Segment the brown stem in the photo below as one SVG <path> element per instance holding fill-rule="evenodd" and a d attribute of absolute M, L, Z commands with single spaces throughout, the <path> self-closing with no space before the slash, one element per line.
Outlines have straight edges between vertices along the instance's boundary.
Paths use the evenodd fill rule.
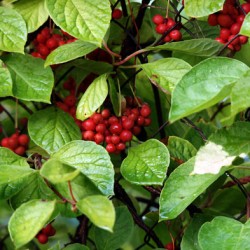
<path fill-rule="evenodd" d="M 86 245 L 88 236 L 88 227 L 89 219 L 84 215 L 82 215 L 77 218 L 80 223 L 76 231 L 75 235 L 74 239 L 75 238 L 74 242 L 76 242 L 80 243 L 84 245 Z"/>

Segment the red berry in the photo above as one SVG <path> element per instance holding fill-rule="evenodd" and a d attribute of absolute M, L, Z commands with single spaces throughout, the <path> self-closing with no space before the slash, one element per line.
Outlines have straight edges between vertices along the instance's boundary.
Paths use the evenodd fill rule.
<path fill-rule="evenodd" d="M 157 14 L 153 16 L 152 20 L 154 23 L 154 24 L 158 25 L 163 23 L 164 21 L 164 17 L 162 15 L 158 14 Z"/>
<path fill-rule="evenodd" d="M 94 141 L 98 144 L 102 144 L 100 143 L 104 142 L 104 135 L 100 133 L 96 133 L 94 136 Z"/>
<path fill-rule="evenodd" d="M 172 40 L 169 35 L 168 35 L 164 37 L 164 42 L 167 43 L 171 41 Z"/>
<path fill-rule="evenodd" d="M 112 18 L 115 19 L 120 19 L 121 18 L 123 14 L 121 10 L 119 9 L 114 9 L 112 12 Z"/>
<path fill-rule="evenodd" d="M 124 150 L 126 147 L 125 143 L 119 142 L 121 143 L 119 143 L 116 145 L 116 149 L 120 151 Z"/>
<path fill-rule="evenodd" d="M 110 117 L 111 113 L 109 109 L 103 109 L 101 113 L 101 114 L 104 119 L 108 119 Z"/>
<path fill-rule="evenodd" d="M 233 23 L 233 20 L 232 19 L 229 15 L 225 14 L 219 14 L 217 17 L 218 24 L 223 27 L 230 28 Z"/>
<path fill-rule="evenodd" d="M 42 44 L 39 44 L 37 48 L 38 53 L 39 53 L 43 56 L 47 56 L 50 52 L 51 51 L 47 48 L 48 47 Z"/>
<path fill-rule="evenodd" d="M 76 97 L 73 95 L 69 95 L 68 97 L 67 95 L 63 101 L 67 106 L 71 107 L 75 106 L 76 102 Z"/>
<path fill-rule="evenodd" d="M 234 46 L 231 44 L 230 44 L 226 47 L 229 49 L 233 51 L 234 51 Z"/>
<path fill-rule="evenodd" d="M 123 119 L 122 123 L 122 127 L 126 130 L 130 130 L 134 125 L 134 121 L 126 117 L 123 117 L 126 119 Z"/>
<path fill-rule="evenodd" d="M 234 46 L 234 50 L 236 51 L 240 51 L 241 47 L 241 44 L 237 44 L 235 45 Z"/>
<path fill-rule="evenodd" d="M 47 39 L 47 37 L 42 35 L 43 34 L 38 34 L 36 38 L 37 42 L 41 43 L 45 43 Z"/>
<path fill-rule="evenodd" d="M 46 27 L 41 31 L 41 35 L 45 37 L 46 37 L 47 40 L 50 36 L 50 29 L 47 27 Z"/>
<path fill-rule="evenodd" d="M 238 16 L 237 17 L 236 22 L 240 24 L 242 24 L 245 18 L 245 15 L 240 15 Z"/>
<path fill-rule="evenodd" d="M 111 139 L 111 135 L 106 135 L 105 140 L 106 143 L 108 144 L 112 143 Z"/>
<path fill-rule="evenodd" d="M 115 116 L 111 116 L 108 120 L 109 124 L 111 125 L 119 122 L 118 118 Z"/>
<path fill-rule="evenodd" d="M 97 124 L 95 129 L 97 133 L 98 132 L 102 134 L 104 134 L 106 130 L 106 125 L 103 123 L 99 123 L 101 124 Z"/>
<path fill-rule="evenodd" d="M 155 28 L 155 29 L 158 34 L 162 34 L 168 30 L 168 28 L 167 24 L 162 23 L 162 24 L 157 25 Z"/>
<path fill-rule="evenodd" d="M 132 133 L 135 135 L 139 135 L 141 131 L 141 127 L 139 126 L 134 126 L 132 130 Z"/>
<path fill-rule="evenodd" d="M 1 145 L 2 147 L 6 147 L 9 148 L 9 139 L 7 136 L 5 139 L 4 137 L 1 141 Z"/>
<path fill-rule="evenodd" d="M 93 120 L 89 118 L 89 119 L 86 120 L 82 122 L 82 126 L 84 130 L 89 131 L 95 131 L 96 125 Z"/>
<path fill-rule="evenodd" d="M 223 44 L 227 43 L 226 42 L 226 41 L 219 37 L 215 38 L 215 40 Z"/>
<path fill-rule="evenodd" d="M 120 135 L 120 137 L 121 141 L 125 142 L 133 140 L 132 139 L 133 135 L 131 131 L 127 130 L 123 130 Z"/>
<path fill-rule="evenodd" d="M 234 35 L 238 34 L 240 30 L 241 26 L 239 23 L 235 23 L 231 26 L 230 31 L 232 35 Z"/>
<path fill-rule="evenodd" d="M 29 142 L 29 138 L 28 135 L 24 134 L 20 134 L 22 135 L 19 135 L 18 139 L 18 143 L 23 146 L 27 146 Z"/>
<path fill-rule="evenodd" d="M 18 147 L 14 149 L 14 152 L 19 155 L 21 156 L 24 155 L 26 150 L 24 146 L 18 146 Z"/>
<path fill-rule="evenodd" d="M 250 3 L 245 3 L 241 5 L 242 8 L 245 12 L 247 15 L 250 11 Z"/>
<path fill-rule="evenodd" d="M 223 40 L 227 41 L 229 37 L 231 34 L 230 30 L 226 28 L 221 28 L 220 33 L 220 38 Z"/>
<path fill-rule="evenodd" d="M 235 35 L 231 35 L 231 36 L 229 36 L 228 41 L 230 41 L 230 40 L 234 39 L 233 41 L 230 42 L 230 44 L 234 45 L 239 44 L 240 41 L 238 37 L 237 38 L 235 38 Z M 235 38 L 235 39 L 234 38 Z"/>
<path fill-rule="evenodd" d="M 82 132 L 82 134 L 83 140 L 94 141 L 94 139 L 95 133 L 92 131 L 86 131 Z"/>
<path fill-rule="evenodd" d="M 106 150 L 110 153 L 114 153 L 116 150 L 116 148 L 114 144 L 110 143 L 106 145 Z"/>
<path fill-rule="evenodd" d="M 44 234 L 48 236 L 54 236 L 56 232 L 55 228 L 50 224 L 49 224 L 41 230 L 42 234 Z"/>
<path fill-rule="evenodd" d="M 248 40 L 248 37 L 242 35 L 240 36 L 239 37 L 240 44 L 246 44 Z"/>
<path fill-rule="evenodd" d="M 167 25 L 168 29 L 172 28 L 176 23 L 172 18 L 168 18 Z"/>
<path fill-rule="evenodd" d="M 9 148 L 13 150 L 15 150 L 18 146 L 18 139 L 16 138 L 11 138 L 10 136 L 9 141 Z"/>
<path fill-rule="evenodd" d="M 145 121 L 145 118 L 143 116 L 139 116 L 136 121 L 136 122 L 138 126 L 143 126 Z"/>
<path fill-rule="evenodd" d="M 30 54 L 34 57 L 40 58 L 43 58 L 43 56 L 39 53 L 35 51 Z"/>
<path fill-rule="evenodd" d="M 148 117 L 151 113 L 151 108 L 146 104 L 142 105 L 142 106 L 140 110 L 140 114 L 144 117 Z"/>
<path fill-rule="evenodd" d="M 95 122 L 93 123 L 98 124 L 103 121 L 103 116 L 99 113 L 94 113 L 91 117 L 91 119 Z"/>
<path fill-rule="evenodd" d="M 165 245 L 165 249 L 170 250 L 174 250 L 175 248 L 172 242 L 169 243 Z"/>
<path fill-rule="evenodd" d="M 144 122 L 144 126 L 149 126 L 150 125 L 152 121 L 151 118 L 147 118 L 149 117 L 145 118 Z"/>
<path fill-rule="evenodd" d="M 214 26 L 218 25 L 217 19 L 217 15 L 216 14 L 212 14 L 208 16 L 208 23 L 210 26 Z"/>
<path fill-rule="evenodd" d="M 49 39 L 46 41 L 46 46 L 51 50 L 52 50 L 58 47 L 58 41 L 54 38 L 53 37 Z"/>
<path fill-rule="evenodd" d="M 122 125 L 121 124 L 117 122 L 118 123 L 111 124 L 109 128 L 109 130 L 111 133 L 112 134 L 117 134 L 117 135 L 121 133 L 122 131 Z"/>
<path fill-rule="evenodd" d="M 178 30 L 172 30 L 169 34 L 170 38 L 175 41 L 180 41 L 182 37 L 182 33 Z"/>
<path fill-rule="evenodd" d="M 42 233 L 39 233 L 36 237 L 39 242 L 39 243 L 44 244 L 46 244 L 48 241 L 48 236 Z"/>
<path fill-rule="evenodd" d="M 116 145 L 117 144 L 120 142 L 120 137 L 117 135 L 112 135 L 111 138 L 111 142 Z"/>
<path fill-rule="evenodd" d="M 60 102 L 56 102 L 56 106 L 65 112 L 69 112 L 69 110 L 68 106 L 64 103 Z"/>

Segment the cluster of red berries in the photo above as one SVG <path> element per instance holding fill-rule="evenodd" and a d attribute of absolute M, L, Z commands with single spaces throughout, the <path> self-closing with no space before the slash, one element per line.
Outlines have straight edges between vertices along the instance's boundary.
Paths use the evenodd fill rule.
<path fill-rule="evenodd" d="M 116 8 L 116 10 L 115 8 L 112 12 L 112 19 L 120 19 L 123 15 L 123 14 L 121 10 Z"/>
<path fill-rule="evenodd" d="M 82 132 L 82 136 L 83 140 L 87 140 L 96 142 L 98 144 L 106 143 L 106 150 L 110 153 L 119 153 L 126 148 L 126 143 L 132 140 L 133 135 L 138 135 L 141 131 L 141 127 L 150 125 L 151 121 L 149 117 L 151 113 L 151 109 L 148 104 L 144 103 L 139 106 L 135 99 L 136 98 L 128 97 L 126 99 L 127 106 L 121 117 L 119 117 L 112 115 L 109 109 L 104 109 L 99 113 L 95 113 L 89 118 L 82 122 L 81 126 Z M 139 98 L 136 99 L 139 100 Z"/>
<path fill-rule="evenodd" d="M 209 15 L 208 20 L 209 25 L 214 26 L 220 25 L 220 36 L 214 39 L 223 44 L 227 44 L 228 42 L 228 48 L 234 51 L 238 51 L 240 50 L 242 45 L 248 42 L 248 37 L 239 34 L 242 24 L 245 18 L 245 14 L 249 13 L 250 11 L 250 0 L 248 0 L 248 3 L 243 3 L 240 7 L 238 6 L 237 5 L 235 0 L 228 0 L 224 3 L 223 10 L 213 14 Z M 245 13 L 242 12 L 244 11 Z"/>
<path fill-rule="evenodd" d="M 157 14 L 153 16 L 152 20 L 155 25 L 156 25 L 155 29 L 158 34 L 163 34 L 169 32 L 166 36 L 165 36 L 163 41 L 166 43 L 173 41 L 180 41 L 182 38 L 182 34 L 178 28 L 179 25 L 171 18 L 170 17 L 166 18 L 159 14 Z M 174 27 L 176 28 L 173 28 Z"/>
<path fill-rule="evenodd" d="M 34 47 L 34 51 L 31 54 L 32 56 L 44 59 L 55 49 L 60 46 L 65 44 L 68 43 L 74 42 L 76 39 L 65 32 L 61 30 L 59 32 L 61 33 L 52 33 L 55 31 L 47 27 L 43 28 L 41 31 L 36 37 L 33 42 Z"/>
<path fill-rule="evenodd" d="M 48 238 L 55 235 L 56 231 L 54 227 L 50 224 L 47 225 L 47 226 L 40 230 L 40 231 L 36 236 L 37 240 L 42 244 L 46 244 L 48 242 Z"/>
<path fill-rule="evenodd" d="M 29 142 L 29 138 L 28 135 L 24 134 L 19 134 L 18 132 L 16 133 L 15 133 L 9 137 L 6 137 L 1 140 L 1 146 L 4 147 L 8 148 L 17 154 L 21 156 L 25 154 L 26 150 L 28 147 Z"/>

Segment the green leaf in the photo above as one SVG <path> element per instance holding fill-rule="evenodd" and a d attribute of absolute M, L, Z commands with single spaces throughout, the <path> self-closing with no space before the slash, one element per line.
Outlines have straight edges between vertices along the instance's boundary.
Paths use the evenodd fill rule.
<path fill-rule="evenodd" d="M 202 250 L 218 249 L 223 250 L 233 250 L 238 249 L 245 250 L 249 249 L 250 239 L 249 240 L 250 226 L 250 222 L 249 220 L 244 224 L 234 219 L 226 217 L 219 216 L 214 218 L 211 222 L 206 222 L 200 229 L 198 237 L 199 241 L 199 246 L 200 244 Z"/>
<path fill-rule="evenodd" d="M 177 42 L 172 43 L 168 43 L 154 47 L 148 47 L 145 49 L 146 51 L 163 50 L 177 51 L 196 56 L 210 57 L 216 55 L 223 47 L 223 45 L 212 39 L 207 38 L 204 38 L 200 39 L 194 39 Z"/>
<path fill-rule="evenodd" d="M 193 156 L 190 160 L 176 168 L 170 175 L 165 184 L 162 190 L 160 197 L 160 220 L 167 220 L 176 218 L 179 214 L 183 212 L 185 208 L 189 205 L 202 193 L 221 175 L 224 173 L 222 172 L 216 175 L 212 174 L 196 175 L 190 175 L 194 167 L 195 159 Z"/>
<path fill-rule="evenodd" d="M 91 180 L 99 189 L 103 194 L 108 195 L 113 195 L 114 175 L 114 171 L 112 163 L 109 155 L 105 149 L 101 146 L 93 142 L 80 140 L 78 141 L 73 141 L 68 143 L 59 149 L 52 157 L 79 170 Z"/>
<path fill-rule="evenodd" d="M 95 227 L 94 232 L 95 241 L 97 248 L 97 250 L 115 250 L 122 246 L 129 238 L 133 230 L 134 226 L 133 219 L 130 213 L 127 208 L 127 207 L 122 206 L 120 207 L 116 207 L 116 217 L 115 224 L 113 229 L 113 233 L 103 230 L 99 228 Z"/>
<path fill-rule="evenodd" d="M 112 201 L 110 200 L 106 197 L 101 195 L 92 195 L 94 196 L 89 196 L 77 202 L 77 208 L 90 219 L 91 222 L 98 227 L 108 231 L 113 232 L 113 228 L 115 221 L 115 210 Z"/>
<path fill-rule="evenodd" d="M 108 94 L 107 74 L 103 74 L 95 79 L 84 93 L 79 102 L 77 107 L 76 114 L 77 119 L 83 120 L 91 116 L 102 104 L 106 98 Z"/>
<path fill-rule="evenodd" d="M 111 78 L 113 77 L 109 77 L 108 81 L 109 85 L 109 96 L 111 100 L 114 112 L 116 116 L 120 116 L 121 114 L 121 96 L 117 91 L 115 83 L 113 79 Z"/>
<path fill-rule="evenodd" d="M 88 247 L 83 245 L 79 243 L 74 243 L 76 244 L 71 244 L 67 246 L 64 248 L 62 249 L 65 250 L 89 250 L 89 248 Z"/>
<path fill-rule="evenodd" d="M 169 136 L 167 146 L 171 156 L 175 158 L 185 162 L 191 158 L 196 155 L 197 151 L 195 147 L 188 141 L 184 139 L 174 136 Z"/>
<path fill-rule="evenodd" d="M 37 112 L 32 115 L 29 120 L 28 127 L 29 134 L 32 140 L 38 145 L 44 149 L 49 153 L 55 152 L 61 147 L 68 142 L 74 140 L 81 139 L 81 135 L 80 131 L 78 127 L 71 116 L 59 109 L 52 107 L 51 108 L 45 109 Z"/>
<path fill-rule="evenodd" d="M 180 80 L 183 76 L 185 74 L 192 68 L 189 64 L 182 60 L 177 58 L 164 58 L 151 63 L 143 64 L 139 66 L 144 70 L 146 74 L 155 85 L 159 87 L 162 91 L 167 93 L 172 92 L 175 86 Z"/>
<path fill-rule="evenodd" d="M 46 0 L 46 4 L 50 15 L 53 20 L 58 26 L 71 35 L 79 39 L 84 41 L 93 43 L 100 46 L 103 39 L 109 27 L 110 23 L 111 15 L 111 11 L 110 2 L 107 0 L 100 1 L 98 0 L 83 0 L 85 1 L 77 0 Z"/>
<path fill-rule="evenodd" d="M 13 82 L 13 95 L 18 98 L 23 100 L 50 103 L 50 98 L 54 82 L 53 72 L 52 72 L 51 68 L 44 68 L 44 62 L 41 58 L 36 58 L 30 55 L 11 54 L 4 58 L 4 62 L 7 66 L 11 73 L 12 78 Z"/>
<path fill-rule="evenodd" d="M 27 36 L 27 31 L 25 22 L 20 14 L 16 11 L 10 8 L 0 7 L 0 24 L 1 22 L 0 31 L 0 50 L 6 51 L 9 52 L 13 52 L 24 53 L 24 46 L 26 42 Z"/>
<path fill-rule="evenodd" d="M 36 30 L 44 23 L 45 23 L 48 18 L 48 13 L 46 8 L 45 7 L 45 1 L 43 0 L 32 0 L 32 2 L 29 0 L 23 0 L 17 2 L 13 5 L 14 9 L 18 11 L 21 14 L 27 25 L 28 34 Z"/>
<path fill-rule="evenodd" d="M 166 173 L 170 160 L 169 153 L 167 148 L 164 144 L 159 141 L 155 139 L 150 139 L 138 146 L 130 148 L 128 152 L 128 156 L 123 160 L 121 167 L 121 172 L 125 179 L 135 184 L 144 185 L 161 185 L 166 177 Z"/>
<path fill-rule="evenodd" d="M 43 165 L 42 169 L 40 170 L 40 174 L 54 184 L 62 182 L 70 181 L 76 177 L 80 172 L 80 170 L 78 169 L 74 169 L 74 168 L 55 159 L 51 159 L 46 162 Z"/>
<path fill-rule="evenodd" d="M 78 40 L 77 41 L 61 46 L 51 52 L 46 59 L 45 63 L 45 67 L 49 65 L 62 63 L 67 62 L 72 60 L 83 56 L 91 52 L 97 48 L 97 46 L 91 43 Z"/>
<path fill-rule="evenodd" d="M 13 96 L 12 89 L 12 82 L 11 75 L 8 69 L 5 64 L 4 64 L 2 60 L 0 60 L 0 80 L 1 84 L 0 93 L 0 97 Z"/>
<path fill-rule="evenodd" d="M 186 74 L 183 77 L 177 85 L 173 92 L 171 109 L 170 110 L 170 117 L 171 123 L 179 119 L 194 113 L 200 111 L 213 105 L 220 101 L 229 95 L 234 83 L 238 81 L 242 76 L 249 68 L 243 63 L 234 59 L 219 57 L 217 58 L 210 58 L 201 62 L 195 66 Z"/>
<path fill-rule="evenodd" d="M 240 32 L 239 32 L 241 35 L 250 36 L 250 29 L 249 31 L 250 23 L 250 13 L 248 13 L 245 17 L 243 24 L 242 24 Z"/>
<path fill-rule="evenodd" d="M 225 1 L 226 0 L 215 0 L 217 1 L 211 0 L 185 0 L 185 12 L 188 16 L 196 18 L 201 17 L 208 16 L 208 15 L 216 12 L 223 9 L 223 5 Z"/>
<path fill-rule="evenodd" d="M 10 219 L 8 227 L 10 236 L 16 247 L 16 248 L 20 248 L 22 246 L 26 244 L 33 239 L 36 235 L 43 227 L 47 223 L 55 208 L 55 201 L 50 201 L 32 200 L 20 206 L 12 215 Z"/>
<path fill-rule="evenodd" d="M 250 126 L 249 122 L 235 122 L 231 127 L 218 130 L 218 131 L 210 136 L 207 144 L 199 149 L 198 154 L 197 152 L 193 174 L 215 173 L 214 174 L 219 172 L 223 166 L 230 166 L 237 155 L 238 156 L 243 153 L 248 154 L 250 151 L 250 145 L 249 140 Z M 213 155 L 213 157 L 210 156 Z"/>

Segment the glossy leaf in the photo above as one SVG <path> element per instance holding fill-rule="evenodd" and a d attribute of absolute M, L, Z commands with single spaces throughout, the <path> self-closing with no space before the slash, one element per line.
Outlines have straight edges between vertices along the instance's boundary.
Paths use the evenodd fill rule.
<path fill-rule="evenodd" d="M 200 111 L 213 105 L 220 101 L 229 95 L 233 86 L 242 76 L 249 68 L 243 63 L 239 61 L 233 59 L 227 58 L 220 57 L 216 58 L 210 58 L 198 64 L 191 69 L 181 80 L 177 85 L 173 92 L 171 109 L 170 110 L 170 117 L 171 123 L 179 119 L 194 113 Z"/>
<path fill-rule="evenodd" d="M 71 35 L 81 40 L 99 45 L 100 46 L 103 39 L 109 27 L 111 16 L 111 11 L 110 2 L 107 0 L 100 1 L 96 0 L 87 0 L 83 1 L 79 0 L 46 0 L 46 4 L 50 15 L 53 20 L 58 26 Z"/>
<path fill-rule="evenodd" d="M 1 50 L 9 52 L 13 52 L 24 53 L 24 46 L 26 42 L 27 36 L 27 31 L 25 22 L 20 14 L 16 11 L 10 8 L 2 7 L 0 5 L 0 24 L 1 22 L 0 29 L 0 50 Z"/>
<path fill-rule="evenodd" d="M 116 218 L 113 230 L 113 233 L 103 230 L 99 228 L 95 227 L 94 232 L 95 241 L 97 248 L 97 250 L 114 250 L 118 249 L 127 241 L 131 234 L 133 230 L 134 226 L 133 219 L 130 213 L 127 208 L 128 207 L 121 206 L 120 207 L 116 207 L 115 211 L 116 213 Z"/>
<path fill-rule="evenodd" d="M 76 40 L 78 41 L 60 46 L 56 49 L 51 52 L 46 59 L 45 63 L 45 67 L 46 66 L 54 64 L 58 64 L 70 61 L 77 58 L 81 57 L 91 52 L 97 48 L 97 46 L 91 43 L 82 41 L 80 40 Z"/>
<path fill-rule="evenodd" d="M 172 43 L 168 43 L 154 47 L 148 47 L 144 50 L 150 51 L 153 50 L 164 50 L 177 51 L 196 56 L 210 57 L 216 55 L 223 47 L 223 45 L 214 40 L 207 38 L 203 38 L 201 39 L 194 39 L 177 42 Z"/>
<path fill-rule="evenodd" d="M 42 169 L 40 170 L 40 174 L 54 184 L 62 182 L 70 181 L 76 177 L 80 172 L 80 170 L 74 168 L 55 159 L 51 159 L 46 162 L 43 165 Z"/>
<path fill-rule="evenodd" d="M 45 1 L 43 0 L 32 0 L 32 2 L 29 0 L 23 0 L 17 2 L 13 5 L 14 9 L 18 11 L 22 16 L 26 23 L 27 27 L 28 33 L 30 33 L 36 30 L 44 23 L 45 23 L 48 18 L 48 13 L 46 8 L 45 7 Z"/>
<path fill-rule="evenodd" d="M 239 32 L 241 35 L 250 36 L 250 33 L 249 29 L 250 25 L 250 14 L 248 13 L 245 17 L 243 24 L 242 24 L 240 32 Z"/>
<path fill-rule="evenodd" d="M 100 195 L 93 195 L 85 198 L 77 202 L 77 208 L 90 219 L 91 222 L 98 227 L 108 231 L 113 232 L 113 228 L 115 221 L 115 210 L 112 202 L 110 199 L 109 201 L 107 197 Z"/>
<path fill-rule="evenodd" d="M 178 167 L 171 173 L 164 186 L 160 196 L 160 220 L 167 220 L 176 218 L 179 214 L 183 212 L 185 208 L 189 205 L 202 193 L 221 175 L 224 173 L 222 172 L 216 175 L 212 174 L 196 175 L 190 175 L 193 170 L 195 161 L 194 157 L 188 161 Z"/>
<path fill-rule="evenodd" d="M 121 167 L 121 172 L 125 179 L 133 183 L 141 185 L 154 185 L 152 184 L 161 185 L 166 177 L 166 172 L 169 164 L 170 158 L 168 150 L 166 146 L 162 143 L 154 139 L 150 139 L 138 146 L 130 148 L 128 152 L 128 156 L 123 160 Z"/>
<path fill-rule="evenodd" d="M 185 162 L 191 158 L 196 155 L 197 151 L 195 147 L 188 141 L 178 137 L 174 136 L 169 136 L 167 146 L 171 156 L 177 159 Z"/>
<path fill-rule="evenodd" d="M 149 77 L 151 82 L 161 89 L 162 91 L 167 93 L 172 92 L 175 86 L 180 80 L 183 76 L 185 74 L 192 68 L 189 64 L 182 60 L 177 58 L 164 58 L 151 63 L 143 64 L 139 66 L 144 70 L 144 71 L 148 77 Z"/>
<path fill-rule="evenodd" d="M 28 127 L 29 134 L 32 140 L 38 145 L 44 149 L 49 153 L 55 152 L 61 147 L 68 142 L 79 139 L 81 138 L 81 134 L 79 129 L 71 116 L 59 109 L 53 107 L 51 108 L 45 109 L 37 112 L 32 115 L 29 120 Z"/>
<path fill-rule="evenodd" d="M 201 17 L 207 16 L 220 10 L 222 10 L 224 2 L 226 1 L 222 0 L 216 0 L 218 1 L 210 0 L 185 0 L 185 12 L 188 16 L 196 18 Z"/>
<path fill-rule="evenodd" d="M 51 158 L 57 159 L 79 170 L 91 180 L 99 189 L 103 194 L 108 195 L 112 195 L 113 193 L 114 175 L 114 171 L 113 166 L 108 153 L 102 146 L 100 146 L 93 142 L 87 141 L 83 141 L 79 140 L 77 141 L 73 141 L 65 145 L 58 150 Z"/>
<path fill-rule="evenodd" d="M 214 218 L 211 222 L 206 222 L 201 228 L 198 236 L 199 244 L 202 250 L 218 249 L 223 250 L 233 250 L 238 249 L 245 250 L 249 249 L 250 239 L 249 240 L 250 226 L 250 222 L 249 220 L 244 224 L 234 219 L 226 217 L 219 216 Z"/>
<path fill-rule="evenodd" d="M 0 97 L 13 96 L 12 89 L 12 81 L 10 73 L 8 69 L 5 64 L 4 64 L 2 60 L 0 60 L 0 80 L 1 84 L 0 93 Z"/>
<path fill-rule="evenodd" d="M 19 248 L 27 243 L 32 240 L 48 221 L 53 212 L 55 208 L 55 201 L 50 201 L 32 200 L 20 206 L 12 215 L 10 219 L 8 227 L 11 238 L 17 248 Z"/>
<path fill-rule="evenodd" d="M 102 104 L 106 98 L 108 94 L 107 75 L 108 74 L 103 74 L 94 80 L 90 85 L 86 91 L 85 91 L 78 104 L 76 112 L 76 117 L 81 120 L 83 120 L 91 116 Z"/>
<path fill-rule="evenodd" d="M 50 98 L 54 82 L 53 72 L 52 72 L 51 68 L 44 68 L 44 60 L 28 55 L 14 54 L 9 54 L 4 60 L 4 62 L 7 66 L 11 73 L 12 78 L 13 82 L 13 95 L 19 99 L 30 101 L 34 101 L 41 102 L 50 103 Z"/>

